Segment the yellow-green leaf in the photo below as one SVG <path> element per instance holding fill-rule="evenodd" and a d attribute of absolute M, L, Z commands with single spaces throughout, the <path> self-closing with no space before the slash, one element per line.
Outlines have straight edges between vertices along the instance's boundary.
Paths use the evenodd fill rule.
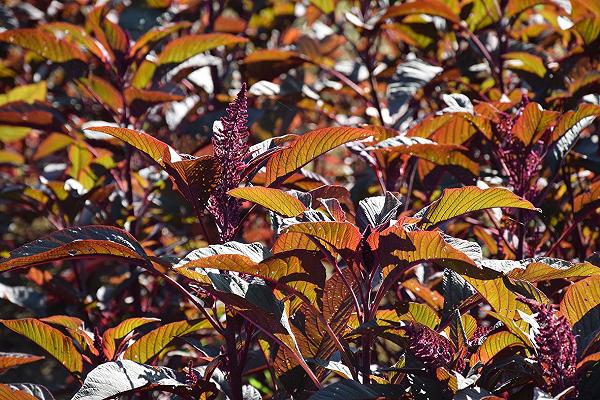
<path fill-rule="evenodd" d="M 158 321 L 160 320 L 156 318 L 137 317 L 127 319 L 118 324 L 117 326 L 106 330 L 103 335 L 104 348 L 104 352 L 108 360 L 112 360 L 115 354 L 116 346 L 115 341 L 124 337 L 137 328 L 152 322 Z"/>
<path fill-rule="evenodd" d="M 502 331 L 493 334 L 486 338 L 475 354 L 471 358 L 471 365 L 474 365 L 478 361 L 485 365 L 488 362 L 497 354 L 505 348 L 516 346 L 524 346 L 525 344 L 515 335 L 506 331 Z"/>
<path fill-rule="evenodd" d="M 461 20 L 444 2 L 437 0 L 418 0 L 420 1 L 409 2 L 389 7 L 379 21 L 381 23 L 387 19 L 402 16 L 421 14 L 424 14 L 434 16 L 439 16 L 457 24 Z"/>
<path fill-rule="evenodd" d="M 59 330 L 36 319 L 32 318 L 24 318 L 15 320 L 0 320 L 0 323 L 15 332 L 29 339 L 41 347 L 60 362 L 68 371 L 79 375 L 83 370 L 83 364 L 82 357 L 71 340 Z"/>
<path fill-rule="evenodd" d="M 525 71 L 536 75 L 542 78 L 546 75 L 546 71 L 547 71 L 542 58 L 533 54 L 524 52 L 510 52 L 503 55 L 505 62 L 505 66 L 510 69 L 519 70 Z"/>
<path fill-rule="evenodd" d="M 475 211 L 498 207 L 519 208 L 531 210 L 537 209 L 528 201 L 516 195 L 507 189 L 503 188 L 493 188 L 481 189 L 475 186 L 467 186 L 461 188 L 445 189 L 440 198 L 432 203 L 427 207 L 418 212 L 416 216 L 421 217 L 423 226 L 432 226 L 461 215 Z"/>
<path fill-rule="evenodd" d="M 242 187 L 234 189 L 228 192 L 229 195 L 238 198 L 250 201 L 258 204 L 276 213 L 286 217 L 295 217 L 303 212 L 307 209 L 301 201 L 295 197 L 283 191 L 278 189 L 256 186 L 254 187 Z"/>
<path fill-rule="evenodd" d="M 87 58 L 83 52 L 74 44 L 59 38 L 52 33 L 37 29 L 26 28 L 20 29 L 10 30 L 0 33 L 0 41 L 8 43 L 22 47 L 32 51 L 42 57 L 55 62 L 64 62 L 72 60 L 78 60 L 86 62 Z"/>
<path fill-rule="evenodd" d="M 295 140 L 286 148 L 270 157 L 266 166 L 266 185 L 270 185 L 278 179 L 284 177 L 302 167 L 319 156 L 343 144 L 372 136 L 373 132 L 365 129 L 346 127 L 334 127 L 330 128 L 323 128 L 306 133 Z"/>
<path fill-rule="evenodd" d="M 141 363 L 145 363 L 161 352 L 174 338 L 182 336 L 204 328 L 211 327 L 204 321 L 199 322 L 183 321 L 178 321 L 172 323 L 166 324 L 150 332 L 143 336 L 131 345 L 123 354 L 123 358 Z"/>
<path fill-rule="evenodd" d="M 161 65 L 173 63 L 179 63 L 200 53 L 213 49 L 217 47 L 244 43 L 248 42 L 248 39 L 224 33 L 207 33 L 209 34 L 188 35 L 171 41 L 163 50 L 158 57 L 158 64 Z"/>

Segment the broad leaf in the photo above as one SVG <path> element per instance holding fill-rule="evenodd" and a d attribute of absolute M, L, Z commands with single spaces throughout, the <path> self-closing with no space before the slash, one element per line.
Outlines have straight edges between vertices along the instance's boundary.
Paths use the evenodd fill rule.
<path fill-rule="evenodd" d="M 137 241 L 127 232 L 121 229 L 102 225 L 90 225 L 80 227 L 68 228 L 55 232 L 26 244 L 11 252 L 9 257 L 0 260 L 0 272 L 41 264 L 64 259 L 94 256 L 110 256 L 132 261 L 145 262 L 147 258 L 145 251 Z"/>
<path fill-rule="evenodd" d="M 532 102 L 527 105 L 517 120 L 512 130 L 513 135 L 526 145 L 536 143 L 555 120 L 558 113 L 550 111 L 543 110 L 541 106 L 537 103 Z"/>
<path fill-rule="evenodd" d="M 183 336 L 194 332 L 200 329 L 211 326 L 204 321 L 199 322 L 187 321 L 178 321 L 167 324 L 155 329 L 138 339 L 123 353 L 123 358 L 141 363 L 145 363 L 161 352 L 165 347 L 169 345 L 174 338 Z"/>
<path fill-rule="evenodd" d="M 341 380 L 326 387 L 310 397 L 309 400 L 370 400 L 397 399 L 399 394 L 403 391 L 400 386 L 392 385 L 373 384 L 365 385 L 353 380 Z"/>
<path fill-rule="evenodd" d="M 22 353 L 12 353 L 0 352 L 0 373 L 1 373 L 11 368 L 35 362 L 44 359 L 44 357 L 40 356 Z"/>
<path fill-rule="evenodd" d="M 542 79 L 546 74 L 547 70 L 541 57 L 525 52 L 511 52 L 503 54 L 505 60 L 505 66 L 510 69 L 517 70 L 521 70 L 536 75 Z"/>
<path fill-rule="evenodd" d="M 255 186 L 253 187 L 242 187 L 234 189 L 228 192 L 229 195 L 238 198 L 250 201 L 258 204 L 272 211 L 285 217 L 295 217 L 307 210 L 306 206 L 297 198 L 285 192 L 278 189 Z"/>
<path fill-rule="evenodd" d="M 422 0 L 414 2 L 405 3 L 389 7 L 379 21 L 380 24 L 386 19 L 403 16 L 419 14 L 423 14 L 445 18 L 451 22 L 458 23 L 460 20 L 458 16 L 443 2 L 438 0 Z"/>
<path fill-rule="evenodd" d="M 142 390 L 160 390 L 192 396 L 193 392 L 189 388 L 185 375 L 166 367 L 156 367 L 140 364 L 127 360 L 114 361 L 99 365 L 87 375 L 83 385 L 71 400 L 107 400 Z"/>
<path fill-rule="evenodd" d="M 0 323 L 15 332 L 29 339 L 42 348 L 61 363 L 68 371 L 79 375 L 83 370 L 83 363 L 81 355 L 71 340 L 60 331 L 34 318 L 24 318 L 15 320 L 0 320 Z"/>
<path fill-rule="evenodd" d="M 577 338 L 578 348 L 578 352 L 582 353 L 586 347 L 600 331 L 600 276 L 596 275 L 582 280 L 570 286 L 567 290 L 560 304 L 560 312 L 566 317 L 573 329 L 573 331 Z"/>
<path fill-rule="evenodd" d="M 156 318 L 136 317 L 138 318 L 130 318 L 123 321 L 115 327 L 107 329 L 102 336 L 104 347 L 104 352 L 108 360 L 112 360 L 115 354 L 116 346 L 115 341 L 123 338 L 139 327 L 160 320 Z"/>
<path fill-rule="evenodd" d="M 369 225 L 374 228 L 387 223 L 398 215 L 400 205 L 401 201 L 389 192 L 386 192 L 385 196 L 380 196 L 370 197 L 359 202 L 359 206 L 356 217 L 356 221 L 361 231 L 364 231 Z"/>
<path fill-rule="evenodd" d="M 147 258 L 145 251 L 137 241 L 127 232 L 118 228 L 99 225 L 90 225 L 81 227 L 68 228 L 58 231 L 26 244 L 11 252 L 9 257 L 0 260 L 0 272 L 23 267 L 27 267 L 59 260 L 93 256 L 110 256 L 132 261 L 145 262 Z"/>
<path fill-rule="evenodd" d="M 488 363 L 494 356 L 507 347 L 520 346 L 526 346 L 518 337 L 507 331 L 502 331 L 489 335 L 478 348 L 475 354 L 471 358 L 471 365 L 475 365 L 476 362 L 480 362 L 484 364 Z"/>
<path fill-rule="evenodd" d="M 357 227 L 350 223 L 346 222 L 307 222 L 291 225 L 286 232 L 292 232 L 301 233 L 318 240 L 324 247 L 331 247 L 337 251 L 347 254 L 356 251 L 360 243 L 361 235 Z"/>
<path fill-rule="evenodd" d="M 562 115 L 552 133 L 552 141 L 555 142 L 552 151 L 553 157 L 557 160 L 562 160 L 575 144 L 581 132 L 593 122 L 600 113 L 600 107 L 589 104 L 585 104 L 578 107 L 577 111 L 568 111 Z"/>
<path fill-rule="evenodd" d="M 421 226 L 426 227 L 433 226 L 450 219 L 470 212 L 492 208 L 501 207 L 520 208 L 530 210 L 536 210 L 536 208 L 528 201 L 516 195 L 507 189 L 503 188 L 495 188 L 481 189 L 475 186 L 467 186 L 462 188 L 450 189 L 445 189 L 440 198 L 418 212 L 415 217 L 422 218 Z"/>
<path fill-rule="evenodd" d="M 142 35 L 129 50 L 129 57 L 135 56 L 142 50 L 151 46 L 157 42 L 170 35 L 191 25 L 188 21 L 184 21 L 168 25 L 163 25 L 153 28 Z M 140 53 L 145 55 L 145 52 Z"/>
<path fill-rule="evenodd" d="M 224 33 L 207 33 L 209 34 L 188 35 L 174 40 L 168 43 L 158 57 L 158 64 L 162 65 L 166 64 L 179 63 L 200 53 L 213 49 L 217 47 L 244 43 L 248 42 L 248 39 Z"/>
<path fill-rule="evenodd" d="M 307 133 L 299 137 L 281 151 L 270 157 L 266 166 L 266 185 L 271 185 L 277 180 L 282 178 L 297 170 L 319 156 L 343 144 L 373 136 L 373 132 L 365 129 L 346 127 L 333 127 L 315 130 Z"/>
<path fill-rule="evenodd" d="M 5 42 L 25 48 L 37 54 L 42 57 L 55 62 L 64 62 L 74 60 L 79 60 L 85 62 L 87 58 L 84 53 L 80 51 L 76 45 L 59 38 L 53 34 L 43 30 L 26 28 L 20 29 L 10 30 L 0 33 L 0 41 Z"/>

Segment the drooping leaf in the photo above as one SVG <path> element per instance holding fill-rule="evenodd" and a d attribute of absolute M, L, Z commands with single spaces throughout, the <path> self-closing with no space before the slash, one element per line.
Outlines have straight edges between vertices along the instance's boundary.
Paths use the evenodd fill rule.
<path fill-rule="evenodd" d="M 135 341 L 123 354 L 123 358 L 129 360 L 141 363 L 147 362 L 162 351 L 163 349 L 171 343 L 174 338 L 189 334 L 203 328 L 208 328 L 210 325 L 205 321 L 196 322 L 184 320 L 166 324 L 155 329 Z"/>
<path fill-rule="evenodd" d="M 356 221 L 362 232 L 369 225 L 374 228 L 387 223 L 392 219 L 396 217 L 400 207 L 401 201 L 389 192 L 386 192 L 385 196 L 370 197 L 359 202 L 359 207 L 357 211 Z"/>
<path fill-rule="evenodd" d="M 158 65 L 175 63 L 179 63 L 198 54 L 215 48 L 221 46 L 225 46 L 244 43 L 248 42 L 248 39 L 224 33 L 209 33 L 205 34 L 189 35 L 174 40 L 168 43 L 158 57 Z"/>
<path fill-rule="evenodd" d="M 42 348 L 57 360 L 70 372 L 80 374 L 83 370 L 83 363 L 81 355 L 71 340 L 60 331 L 34 318 L 24 318 L 13 320 L 0 320 L 0 323 L 11 330 L 29 339 Z"/>
<path fill-rule="evenodd" d="M 302 167 L 319 156 L 343 144 L 373 136 L 373 132 L 365 129 L 346 127 L 333 127 L 329 128 L 323 128 L 306 133 L 295 140 L 286 148 L 270 157 L 266 166 L 266 185 L 270 185 L 278 179 L 286 176 Z"/>
<path fill-rule="evenodd" d="M 81 79 L 82 84 L 81 86 L 85 93 L 88 93 L 89 96 L 117 114 L 119 114 L 123 112 L 124 103 L 122 94 L 109 82 L 95 75 L 90 75 L 89 77 Z"/>
<path fill-rule="evenodd" d="M 579 137 L 580 133 L 593 122 L 600 113 L 600 107 L 592 104 L 584 104 L 578 107 L 576 111 L 568 111 L 561 116 L 555 128 L 552 133 L 552 141 L 555 142 L 552 151 L 553 156 L 557 160 L 562 160 L 565 156 L 572 148 Z"/>
<path fill-rule="evenodd" d="M 577 338 L 578 350 L 581 353 L 590 342 L 600 331 L 600 276 L 596 275 L 584 279 L 570 286 L 567 290 L 560 304 L 560 312 L 565 316 L 572 327 L 573 331 Z"/>
<path fill-rule="evenodd" d="M 422 218 L 421 226 L 426 227 L 432 226 L 453 218 L 471 212 L 491 208 L 501 207 L 520 208 L 530 210 L 536 210 L 536 208 L 528 201 L 519 197 L 507 189 L 498 187 L 498 188 L 481 189 L 475 186 L 468 186 L 466 187 L 451 189 L 445 189 L 441 197 L 417 213 L 415 217 Z"/>
<path fill-rule="evenodd" d="M 157 318 L 138 317 L 134 318 L 129 318 L 123 321 L 116 326 L 112 328 L 107 329 L 102 336 L 104 347 L 104 352 L 108 360 L 112 360 L 115 354 L 116 347 L 115 345 L 115 341 L 126 336 L 137 328 L 152 322 L 159 321 Z"/>
<path fill-rule="evenodd" d="M 35 362 L 44 359 L 44 357 L 30 354 L 20 353 L 12 353 L 0 352 L 0 372 L 3 372 L 11 368 Z"/>
<path fill-rule="evenodd" d="M 278 189 L 255 186 L 253 187 L 242 187 L 234 189 L 228 192 L 229 195 L 238 198 L 250 201 L 258 204 L 272 211 L 285 217 L 295 217 L 307 210 L 306 206 L 299 200 L 295 197 L 285 192 Z"/>
<path fill-rule="evenodd" d="M 494 356 L 507 347 L 518 346 L 526 346 L 518 337 L 511 333 L 506 331 L 502 331 L 500 332 L 494 333 L 487 337 L 478 348 L 476 353 L 471 358 L 471 365 L 475 365 L 476 362 L 480 362 L 484 364 L 488 363 Z"/>
<path fill-rule="evenodd" d="M 38 29 L 25 28 L 10 30 L 0 33 L 0 41 L 20 46 L 34 52 L 40 56 L 54 62 L 64 62 L 74 60 L 79 60 L 84 62 L 88 59 L 83 52 L 74 44 L 61 39 L 51 33 Z"/>
<path fill-rule="evenodd" d="M 145 251 L 137 241 L 127 232 L 118 228 L 99 225 L 91 225 L 87 226 L 68 228 L 58 231 L 26 244 L 11 252 L 8 258 L 0 259 L 0 272 L 41 264 L 64 259 L 94 256 L 110 256 L 132 261 L 145 262 L 147 258 Z"/>
<path fill-rule="evenodd" d="M 71 400 L 106 400 L 142 390 L 160 390 L 192 396 L 193 392 L 189 388 L 184 375 L 166 367 L 155 367 L 141 364 L 127 360 L 114 361 L 99 365 L 87 375 L 83 385 Z"/>

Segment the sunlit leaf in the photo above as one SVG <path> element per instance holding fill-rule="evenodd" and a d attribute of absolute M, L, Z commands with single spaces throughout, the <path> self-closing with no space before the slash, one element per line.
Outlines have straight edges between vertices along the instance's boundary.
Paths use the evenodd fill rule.
<path fill-rule="evenodd" d="M 127 232 L 115 227 L 96 225 L 68 228 L 53 233 L 24 245 L 11 252 L 8 258 L 0 259 L 0 272 L 23 267 L 27 267 L 59 260 L 93 256 L 111 256 L 132 261 L 145 262 L 146 258 L 145 251 L 135 239 Z"/>
<path fill-rule="evenodd" d="M 20 353 L 12 353 L 0 352 L 0 372 L 3 372 L 11 368 L 35 362 L 44 359 L 44 357 L 30 354 Z"/>
<path fill-rule="evenodd" d="M 114 362 L 110 362 L 99 365 L 87 375 L 83 385 L 71 400 L 107 400 L 138 391 L 146 391 L 159 390 L 192 396 L 193 392 L 189 388 L 185 375 L 167 367 L 157 367 L 140 364 L 127 360 L 121 360 Z"/>
<path fill-rule="evenodd" d="M 224 33 L 208 33 L 206 34 L 190 35 L 179 38 L 172 41 L 167 44 L 158 57 L 158 64 L 161 65 L 181 62 L 198 54 L 215 48 L 221 46 L 226 46 L 236 44 L 246 43 L 248 39 Z"/>
<path fill-rule="evenodd" d="M 57 360 L 69 371 L 76 374 L 80 374 L 83 370 L 83 364 L 82 357 L 71 340 L 60 331 L 34 318 L 25 318 L 14 320 L 0 320 L 0 323 L 11 330 L 29 339 L 42 348 Z"/>
<path fill-rule="evenodd" d="M 361 236 L 357 227 L 350 223 L 346 222 L 308 222 L 291 225 L 288 229 L 288 232 L 295 232 L 304 234 L 317 240 L 326 246 L 329 246 L 338 251 L 345 253 L 356 251 L 361 240 Z"/>
<path fill-rule="evenodd" d="M 532 102 L 527 105 L 515 123 L 512 133 L 526 145 L 537 142 L 541 137 L 544 132 L 548 129 L 557 116 L 557 112 L 543 110 L 541 106 L 537 103 Z"/>
<path fill-rule="evenodd" d="M 334 148 L 346 143 L 373 136 L 373 132 L 364 129 L 347 127 L 334 127 L 315 130 L 304 134 L 296 139 L 286 148 L 270 157 L 266 166 L 266 184 L 269 185 L 295 171 L 319 156 Z"/>
<path fill-rule="evenodd" d="M 526 346 L 518 337 L 511 333 L 506 331 L 502 331 L 500 332 L 494 333 L 487 337 L 479 347 L 476 352 L 471 358 L 471 365 L 475 365 L 476 362 L 480 362 L 484 364 L 488 363 L 493 357 L 505 348 L 517 346 Z"/>
<path fill-rule="evenodd" d="M 536 210 L 536 208 L 528 201 L 519 197 L 507 189 L 503 188 L 493 188 L 483 189 L 473 186 L 451 189 L 445 189 L 440 198 L 418 212 L 415 216 L 422 218 L 422 226 L 432 226 L 461 215 L 475 211 L 491 208 L 501 207 L 520 208 L 530 210 Z"/>
<path fill-rule="evenodd" d="M 124 101 L 121 92 L 116 89 L 111 83 L 95 75 L 90 75 L 89 77 L 81 79 L 83 90 L 93 99 L 104 105 L 115 113 L 119 114 L 123 111 Z"/>
<path fill-rule="evenodd" d="M 0 399 L 5 400 L 39 400 L 38 398 L 28 393 L 18 389 L 13 389 L 10 385 L 0 383 Z"/>
<path fill-rule="evenodd" d="M 396 309 L 399 321 L 413 321 L 428 327 L 431 329 L 436 329 L 440 322 L 440 318 L 435 311 L 429 305 L 411 302 L 407 302 L 399 305 Z"/>
<path fill-rule="evenodd" d="M 116 326 L 112 328 L 107 329 L 102 336 L 104 348 L 104 352 L 108 360 L 112 360 L 115 354 L 116 347 L 115 340 L 121 339 L 126 336 L 134 330 L 142 326 L 152 322 L 159 321 L 157 318 L 137 317 L 135 318 L 129 318 L 123 321 Z"/>
<path fill-rule="evenodd" d="M 24 28 L 5 31 L 0 34 L 0 41 L 8 43 L 22 47 L 32 51 L 42 57 L 55 62 L 64 62 L 74 60 L 79 60 L 84 62 L 88 59 L 83 52 L 75 45 L 59 38 L 53 34 L 39 29 Z"/>
<path fill-rule="evenodd" d="M 546 75 L 546 71 L 547 71 L 542 58 L 533 54 L 524 52 L 511 52 L 503 54 L 505 64 L 508 68 L 516 70 L 520 70 L 528 72 L 536 75 L 542 78 Z"/>
<path fill-rule="evenodd" d="M 567 290 L 560 304 L 560 311 L 566 318 L 573 328 L 573 331 L 577 338 L 579 352 L 583 351 L 586 345 L 597 335 L 600 330 L 600 276 L 596 275 L 584 279 L 570 286 Z"/>
<path fill-rule="evenodd" d="M 250 201 L 258 204 L 276 213 L 286 217 L 296 217 L 307 209 L 302 202 L 295 197 L 285 192 L 278 189 L 255 186 L 256 187 L 242 187 L 234 189 L 228 192 L 229 195 L 238 198 Z"/>
<path fill-rule="evenodd" d="M 136 55 L 141 52 L 144 48 L 148 48 L 157 42 L 170 35 L 178 31 L 186 28 L 191 25 L 188 21 L 184 21 L 169 25 L 164 25 L 153 28 L 142 35 L 129 50 L 129 56 L 132 57 Z M 144 54 L 145 52 L 140 53 Z"/>
<path fill-rule="evenodd" d="M 26 85 L 18 86 L 5 93 L 0 95 L 0 105 L 3 105 L 7 103 L 19 101 L 23 101 L 29 104 L 32 104 L 36 101 L 45 101 L 47 94 L 47 85 L 46 81 L 40 81 L 42 82 Z"/>
<path fill-rule="evenodd" d="M 415 2 L 405 3 L 389 7 L 379 21 L 381 22 L 386 19 L 402 16 L 422 14 L 441 17 L 458 24 L 459 18 L 444 2 L 437 0 L 421 0 Z"/>
<path fill-rule="evenodd" d="M 123 358 L 137 362 L 144 363 L 150 360 L 158 354 L 176 338 L 189 334 L 201 329 L 211 327 L 205 321 L 197 322 L 184 320 L 170 323 L 161 326 L 144 335 L 133 343 L 123 354 Z"/>

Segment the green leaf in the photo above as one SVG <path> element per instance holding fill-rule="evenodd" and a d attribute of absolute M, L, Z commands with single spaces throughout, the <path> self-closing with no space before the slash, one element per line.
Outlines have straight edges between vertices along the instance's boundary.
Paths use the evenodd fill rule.
<path fill-rule="evenodd" d="M 547 71 L 542 58 L 533 54 L 522 52 L 509 52 L 504 54 L 503 54 L 505 66 L 510 69 L 516 70 L 520 70 L 534 74 L 541 78 L 545 76 Z"/>
<path fill-rule="evenodd" d="M 40 81 L 42 82 L 31 84 L 18 86 L 10 90 L 4 94 L 0 95 L 0 106 L 11 102 L 22 101 L 32 105 L 36 101 L 45 101 L 47 94 L 47 85 L 46 81 Z"/>
<path fill-rule="evenodd" d="M 168 43 L 158 57 L 158 65 L 175 63 L 179 63 L 198 54 L 215 48 L 221 46 L 225 46 L 244 43 L 248 42 L 248 39 L 224 33 L 209 33 L 205 34 L 188 35 L 174 40 Z"/>
<path fill-rule="evenodd" d="M 102 336 L 104 347 L 104 352 L 108 360 L 112 360 L 115 354 L 116 346 L 115 342 L 117 339 L 121 339 L 126 336 L 134 330 L 146 324 L 160 320 L 156 318 L 137 317 L 135 318 L 129 318 L 121 322 L 115 327 L 107 329 Z"/>
<path fill-rule="evenodd" d="M 475 365 L 476 362 L 480 362 L 484 364 L 488 363 L 493 357 L 505 348 L 516 346 L 525 346 L 525 343 L 515 335 L 506 331 L 502 331 L 489 335 L 484 341 L 471 358 L 471 365 Z"/>
<path fill-rule="evenodd" d="M 24 29 L 18 29 L 10 30 L 0 33 L 0 41 L 19 46 L 29 50 L 48 60 L 59 63 L 74 60 L 78 60 L 86 62 L 87 58 L 83 52 L 75 45 L 59 38 L 53 34 L 39 29 L 26 28 Z"/>
<path fill-rule="evenodd" d="M 297 170 L 319 156 L 343 144 L 372 136 L 373 132 L 365 129 L 346 127 L 333 127 L 315 130 L 304 134 L 296 139 L 292 143 L 282 150 L 270 157 L 266 166 L 266 172 L 265 183 L 267 186 Z"/>
<path fill-rule="evenodd" d="M 131 261 L 145 262 L 147 257 L 143 248 L 128 232 L 114 227 L 98 225 L 68 228 L 55 232 L 22 246 L 11 252 L 9 257 L 0 260 L 0 272 L 41 264 L 64 259 L 71 259 L 90 256 L 111 256 Z"/>
<path fill-rule="evenodd" d="M 493 188 L 481 189 L 475 186 L 468 186 L 460 188 L 445 189 L 440 198 L 418 212 L 415 217 L 422 218 L 421 227 L 430 227 L 458 216 L 475 211 L 499 207 L 520 208 L 530 210 L 537 210 L 530 202 L 516 195 L 507 189 L 503 188 Z"/>
<path fill-rule="evenodd" d="M 328 14 L 334 11 L 335 9 L 336 4 L 335 0 L 310 0 L 310 3 L 314 5 L 325 14 Z"/>
<path fill-rule="evenodd" d="M 228 192 L 230 196 L 250 201 L 258 204 L 272 211 L 285 217 L 295 217 L 307 210 L 306 206 L 297 198 L 285 192 L 278 189 L 255 186 L 253 187 L 242 187 L 234 189 Z"/>
<path fill-rule="evenodd" d="M 81 355 L 71 340 L 60 331 L 34 318 L 25 318 L 13 320 L 0 320 L 0 323 L 15 332 L 29 339 L 41 347 L 53 357 L 59 361 L 68 371 L 79 375 L 83 370 L 83 363 Z"/>
<path fill-rule="evenodd" d="M 440 318 L 437 314 L 436 311 L 426 304 L 407 302 L 395 307 L 398 314 L 398 320 L 403 321 L 410 321 L 419 323 L 432 329 L 436 329 L 440 322 Z"/>
<path fill-rule="evenodd" d="M 206 321 L 196 322 L 184 320 L 166 324 L 146 334 L 134 342 L 123 354 L 122 358 L 142 363 L 147 362 L 158 354 L 171 343 L 173 339 L 189 334 L 201 329 L 210 327 Z"/>

